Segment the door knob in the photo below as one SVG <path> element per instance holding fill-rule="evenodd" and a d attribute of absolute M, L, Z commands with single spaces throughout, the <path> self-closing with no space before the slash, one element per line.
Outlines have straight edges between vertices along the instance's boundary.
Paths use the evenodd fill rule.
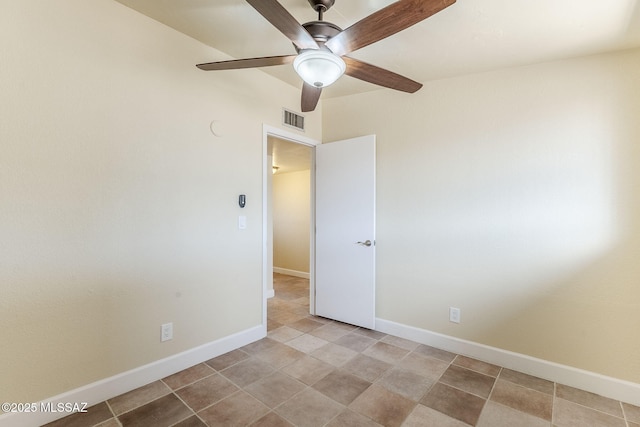
<path fill-rule="evenodd" d="M 360 241 L 357 242 L 355 243 L 363 246 L 370 247 L 372 244 L 371 240 L 367 240 L 364 242 L 362 242 Z"/>

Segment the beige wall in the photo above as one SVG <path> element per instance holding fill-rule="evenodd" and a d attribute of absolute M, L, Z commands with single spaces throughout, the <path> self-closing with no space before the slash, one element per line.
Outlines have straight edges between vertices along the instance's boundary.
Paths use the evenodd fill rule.
<path fill-rule="evenodd" d="M 274 259 L 273 263 L 274 267 L 298 272 L 309 273 L 310 249 L 310 215 L 311 211 L 310 196 L 310 170 L 273 175 L 273 213 L 274 221 L 273 225 Z"/>
<path fill-rule="evenodd" d="M 432 82 L 412 96 L 385 90 L 324 101 L 324 141 L 375 133 L 378 141 L 377 192 L 377 317 L 640 383 L 640 167 L 640 50 L 517 68 Z M 462 321 L 459 325 L 448 322 L 448 306 L 461 307 Z"/>
<path fill-rule="evenodd" d="M 206 73 L 195 68 L 195 63 L 222 58 L 221 54 L 111 0 L 55 0 L 2 1 L 0 8 L 0 219 L 0 324 L 3 328 L 0 349 L 0 401 L 29 402 L 46 398 L 193 348 L 262 323 L 262 124 L 280 125 L 282 107 L 299 109 L 299 91 L 259 71 L 249 70 L 239 73 Z M 307 114 L 307 136 L 321 139 L 319 113 Z M 174 340 L 160 344 L 160 324 L 174 322 Z M 237 215 L 248 215 L 248 230 L 237 230 Z M 247 194 L 247 207 L 241 211 L 236 202 L 239 193 Z M 213 137 L 208 126 L 216 119 L 221 138 Z"/>

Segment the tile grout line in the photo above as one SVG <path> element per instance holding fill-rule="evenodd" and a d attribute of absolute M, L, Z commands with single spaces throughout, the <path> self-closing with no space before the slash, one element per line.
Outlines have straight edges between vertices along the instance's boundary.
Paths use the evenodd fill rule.
<path fill-rule="evenodd" d="M 558 397 L 558 399 L 563 400 L 567 402 L 598 413 L 611 417 L 627 422 L 626 418 L 624 414 L 624 409 L 623 412 L 623 416 L 621 417 L 602 410 L 571 400 Z M 615 401 L 618 402 L 621 406 L 623 402 L 619 401 Z M 555 401 L 554 404 L 555 406 Z"/>
<path fill-rule="evenodd" d="M 556 416 L 556 412 L 557 388 L 557 384 L 554 380 L 553 385 L 553 392 L 552 407 L 552 411 L 551 424 L 554 425 Z"/>
<path fill-rule="evenodd" d="M 484 403 L 482 410 L 481 409 L 478 419 L 478 423 L 482 417 L 482 416 L 485 411 L 493 393 L 498 382 L 498 380 L 504 368 L 502 367 L 501 366 L 495 378 L 490 391 Z"/>
<path fill-rule="evenodd" d="M 630 422 L 627 417 L 625 409 L 622 401 L 619 401 L 619 403 L 623 416 L 623 418 L 626 424 L 626 427 L 630 427 Z"/>
<path fill-rule="evenodd" d="M 106 400 L 104 401 L 112 415 L 113 415 L 113 417 L 120 426 L 122 425 L 118 417 L 115 413 L 115 412 L 109 403 L 108 400 Z M 103 423 L 106 421 L 102 421 L 101 423 L 95 424 L 98 426 L 102 423 Z"/>
<path fill-rule="evenodd" d="M 182 390 L 182 389 L 190 386 L 204 379 L 212 376 L 219 373 L 219 372 L 204 362 L 200 363 L 192 366 L 192 367 L 186 369 L 189 369 L 198 365 L 202 364 L 213 370 L 213 373 L 206 375 L 195 380 L 190 383 L 183 385 L 178 388 L 174 389 L 162 379 L 160 379 L 171 391 L 175 393 L 177 391 Z"/>
<path fill-rule="evenodd" d="M 172 390 L 173 395 L 181 402 L 190 410 L 192 414 L 177 422 L 171 425 L 174 426 L 183 421 L 184 421 L 194 415 L 202 421 L 195 410 L 182 399 L 176 392 L 177 391 L 183 388 L 189 386 L 187 385 L 184 386 L 177 390 Z M 188 385 L 194 384 L 200 380 L 198 380 Z M 202 378 L 203 379 L 208 377 L 209 376 Z"/>
<path fill-rule="evenodd" d="M 151 400 L 145 401 L 119 414 L 115 414 L 115 411 L 111 407 L 108 401 L 114 399 L 108 399 L 104 401 L 112 412 L 119 423 L 120 421 L 119 417 L 126 414 L 138 409 L 159 399 L 167 396 L 170 394 L 175 394 L 173 389 L 170 387 L 160 379 L 144 385 L 139 388 L 145 387 L 157 381 L 161 382 L 167 387 L 169 391 L 167 393 L 160 396 L 156 397 Z M 131 390 L 130 392 L 138 389 L 138 388 Z M 123 395 L 119 395 L 114 397 L 115 398 Z"/>

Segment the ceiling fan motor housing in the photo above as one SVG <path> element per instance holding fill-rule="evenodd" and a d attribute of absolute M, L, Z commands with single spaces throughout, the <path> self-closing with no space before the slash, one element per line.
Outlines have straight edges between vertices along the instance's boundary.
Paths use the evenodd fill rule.
<path fill-rule="evenodd" d="M 302 25 L 307 31 L 318 43 L 321 48 L 323 48 L 325 43 L 331 38 L 335 36 L 340 33 L 342 29 L 336 25 L 330 22 L 324 21 L 313 21 L 302 24 Z M 297 52 L 301 51 L 296 47 Z"/>
<path fill-rule="evenodd" d="M 308 0 L 313 9 L 317 12 L 321 11 L 325 12 L 331 8 L 334 4 L 336 0 Z"/>

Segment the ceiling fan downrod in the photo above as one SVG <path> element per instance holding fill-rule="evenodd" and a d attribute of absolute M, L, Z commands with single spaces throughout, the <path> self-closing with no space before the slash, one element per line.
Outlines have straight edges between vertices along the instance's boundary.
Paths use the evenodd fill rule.
<path fill-rule="evenodd" d="M 323 20 L 323 14 L 333 6 L 335 2 L 335 0 L 308 0 L 313 9 L 317 12 L 319 17 L 318 20 L 321 21 Z"/>

